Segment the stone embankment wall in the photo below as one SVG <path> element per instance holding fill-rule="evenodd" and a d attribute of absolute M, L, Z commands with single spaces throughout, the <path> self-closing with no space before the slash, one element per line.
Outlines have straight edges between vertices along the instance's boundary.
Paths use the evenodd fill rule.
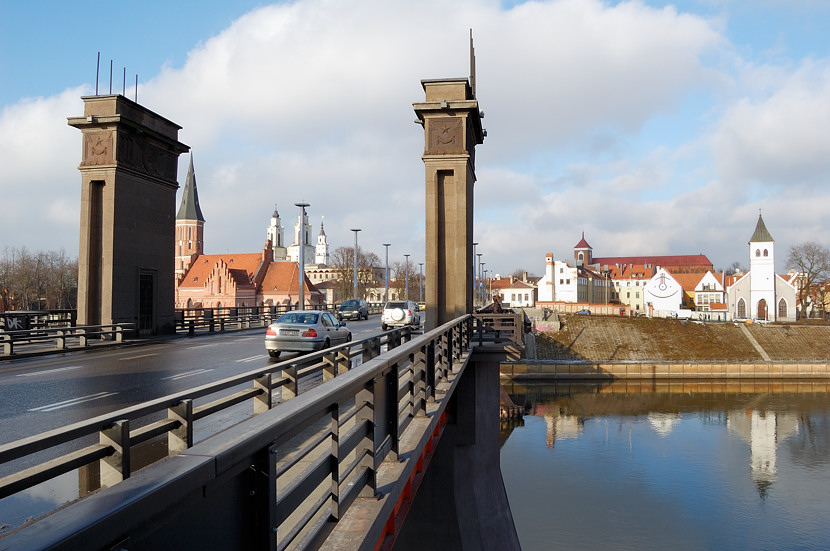
<path fill-rule="evenodd" d="M 830 378 L 830 326 L 826 325 L 706 323 L 676 320 L 573 315 L 564 317 L 561 331 L 539 333 L 536 337 L 536 360 L 501 364 L 502 378 L 567 378 L 571 379 L 602 378 L 685 378 L 690 379 L 713 378 Z"/>

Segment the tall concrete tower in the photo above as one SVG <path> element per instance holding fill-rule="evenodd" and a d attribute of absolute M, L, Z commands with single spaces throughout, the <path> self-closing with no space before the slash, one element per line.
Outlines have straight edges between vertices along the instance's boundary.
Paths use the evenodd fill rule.
<path fill-rule="evenodd" d="M 196 256 L 204 253 L 204 228 L 205 220 L 200 207 L 193 163 L 193 157 L 191 153 L 189 166 L 181 202 L 176 218 L 176 236 L 175 271 L 176 281 L 186 271 L 192 261 Z"/>
<path fill-rule="evenodd" d="M 749 315 L 761 319 L 767 319 L 772 321 L 776 320 L 776 294 L 774 256 L 774 241 L 767 229 L 760 213 L 755 229 L 749 241 L 750 265 L 750 301 L 752 310 Z"/>
<path fill-rule="evenodd" d="M 84 96 L 84 116 L 68 118 L 68 124 L 81 130 L 83 147 L 82 159 L 79 168 L 82 178 L 78 297 L 78 325 L 93 325 L 133 322 L 141 334 L 174 332 L 175 279 L 174 274 L 175 226 L 178 155 L 190 149 L 177 138 L 179 126 L 121 95 Z"/>
<path fill-rule="evenodd" d="M 481 123 L 482 116 L 475 93 L 475 65 L 471 36 L 470 43 L 471 74 L 469 78 L 452 78 L 420 81 L 425 92 L 425 101 L 413 104 L 418 123 L 424 125 L 425 147 L 422 159 L 425 165 L 426 201 L 426 283 L 427 331 L 461 315 L 472 312 L 473 218 L 473 185 L 475 181 L 475 146 L 482 143 L 485 136 Z"/>

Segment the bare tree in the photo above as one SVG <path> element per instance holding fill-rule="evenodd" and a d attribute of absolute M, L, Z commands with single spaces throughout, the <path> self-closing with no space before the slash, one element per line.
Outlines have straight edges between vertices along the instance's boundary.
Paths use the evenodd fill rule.
<path fill-rule="evenodd" d="M 746 270 L 739 261 L 735 261 L 724 270 L 722 270 L 724 274 L 728 276 L 732 276 L 739 272 L 744 273 Z"/>
<path fill-rule="evenodd" d="M 335 290 L 340 300 L 351 298 L 354 293 L 354 247 L 345 247 L 341 246 L 334 250 L 331 256 L 331 265 L 339 272 L 338 286 Z M 358 285 L 358 298 L 366 298 L 367 288 L 375 285 L 373 269 L 380 264 L 379 258 L 374 252 L 366 252 L 358 245 L 357 251 Z"/>
<path fill-rule="evenodd" d="M 793 267 L 799 272 L 798 279 L 799 283 L 798 287 L 799 301 L 803 310 L 806 314 L 807 299 L 811 298 L 814 304 L 819 302 L 818 306 L 823 312 L 824 308 L 823 300 L 817 301 L 819 293 L 818 289 L 823 287 L 830 275 L 830 252 L 827 248 L 816 242 L 804 242 L 790 247 L 787 261 L 789 266 Z"/>
<path fill-rule="evenodd" d="M 40 252 L 34 255 L 24 247 L 19 249 L 6 247 L 0 260 L 0 311 L 11 310 L 59 309 L 74 308 L 77 301 L 77 262 L 66 257 L 65 251 Z"/>

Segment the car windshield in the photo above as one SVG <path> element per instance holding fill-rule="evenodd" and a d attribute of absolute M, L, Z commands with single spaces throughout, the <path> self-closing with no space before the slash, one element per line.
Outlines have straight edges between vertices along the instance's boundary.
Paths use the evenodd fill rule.
<path fill-rule="evenodd" d="M 291 323 L 312 325 L 317 323 L 319 315 L 314 313 L 302 312 L 290 312 L 281 316 L 276 323 Z"/>
<path fill-rule="evenodd" d="M 403 309 L 407 309 L 408 307 L 407 303 L 405 302 L 390 302 L 386 304 L 385 308 L 388 309 L 394 309 L 398 308 Z"/>
<path fill-rule="evenodd" d="M 356 300 L 347 300 L 342 303 L 341 308 L 352 308 L 359 307 L 359 302 Z"/>

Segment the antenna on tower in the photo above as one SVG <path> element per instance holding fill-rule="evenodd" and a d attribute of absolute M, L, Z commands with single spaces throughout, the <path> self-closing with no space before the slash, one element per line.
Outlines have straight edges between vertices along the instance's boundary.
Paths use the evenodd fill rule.
<path fill-rule="evenodd" d="M 98 95 L 99 83 L 100 57 L 100 50 L 97 55 L 96 70 L 96 78 L 95 93 L 96 97 Z"/>
<path fill-rule="evenodd" d="M 475 59 L 475 55 L 473 39 L 473 35 L 472 28 L 470 28 L 470 83 L 472 95 L 473 98 L 476 98 L 476 80 Z"/>

